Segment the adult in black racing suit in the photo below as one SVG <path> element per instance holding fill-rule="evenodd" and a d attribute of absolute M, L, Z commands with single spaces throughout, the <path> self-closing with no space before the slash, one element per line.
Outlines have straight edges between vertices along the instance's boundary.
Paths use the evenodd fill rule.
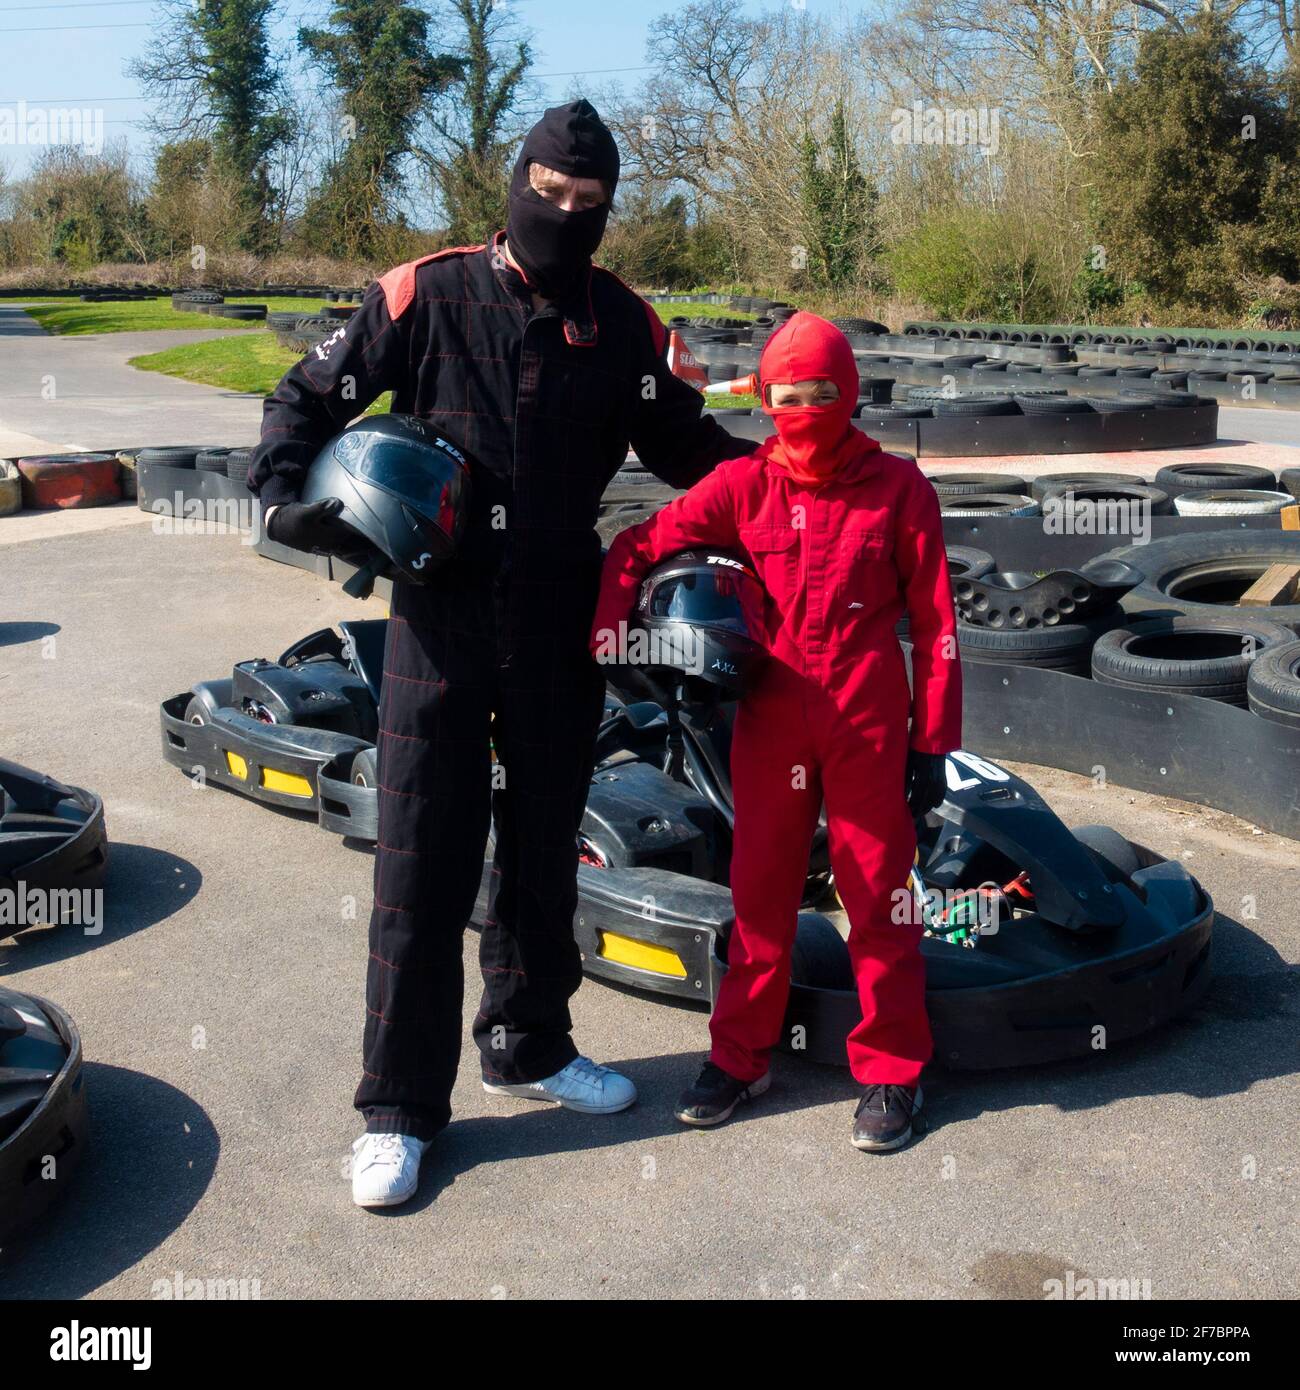
<path fill-rule="evenodd" d="M 305 471 L 322 444 L 385 390 L 393 390 L 392 410 L 430 420 L 472 459 L 471 516 L 459 551 L 427 588 L 395 583 L 384 668 L 378 748 L 379 813 L 362 1076 L 354 1101 L 367 1120 L 353 1160 L 353 1198 L 361 1205 L 395 1205 L 414 1193 L 424 1147 L 447 1123 L 460 1050 L 463 998 L 462 937 L 475 902 L 489 827 L 496 833 L 489 904 L 479 950 L 485 990 L 473 1025 L 487 1090 L 554 1101 L 590 1114 L 622 1109 L 636 1099 L 632 1081 L 577 1054 L 567 1005 L 582 976 L 571 924 L 576 907 L 576 837 L 585 804 L 603 698 L 603 679 L 587 648 L 602 559 L 594 526 L 601 494 L 632 446 L 644 464 L 673 486 L 688 487 L 721 460 L 752 451 L 701 413 L 702 397 L 667 368 L 665 330 L 649 305 L 590 259 L 602 237 L 619 171 L 617 145 L 590 104 L 579 101 L 550 110 L 526 138 L 512 179 L 507 227 L 485 246 L 454 248 L 393 269 L 372 286 L 357 314 L 286 374 L 265 406 L 262 436 L 250 475 L 272 539 L 307 549 L 352 550 L 329 504 L 296 501 Z"/>

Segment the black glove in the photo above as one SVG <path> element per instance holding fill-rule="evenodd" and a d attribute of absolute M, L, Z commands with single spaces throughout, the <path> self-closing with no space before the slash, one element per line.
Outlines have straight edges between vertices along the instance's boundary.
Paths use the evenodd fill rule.
<path fill-rule="evenodd" d="M 275 506 L 266 525 L 267 536 L 274 542 L 302 551 L 341 556 L 358 555 L 366 550 L 365 544 L 355 531 L 337 519 L 343 505 L 342 499 L 330 497 L 311 503 L 294 502 Z"/>
<path fill-rule="evenodd" d="M 907 756 L 905 776 L 905 796 L 910 811 L 914 819 L 921 819 L 942 802 L 946 794 L 946 756 L 942 754 L 932 754 L 910 749 Z"/>

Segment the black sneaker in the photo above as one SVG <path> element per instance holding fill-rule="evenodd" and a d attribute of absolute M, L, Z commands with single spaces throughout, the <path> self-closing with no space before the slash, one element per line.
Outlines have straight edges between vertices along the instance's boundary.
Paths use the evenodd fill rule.
<path fill-rule="evenodd" d="M 913 1136 L 913 1117 L 922 1107 L 922 1088 L 887 1084 L 867 1085 L 856 1110 L 852 1142 L 856 1149 L 873 1152 L 885 1152 L 904 1147 Z"/>
<path fill-rule="evenodd" d="M 692 1126 L 703 1127 L 721 1124 L 729 1118 L 739 1102 L 751 1100 L 767 1091 L 770 1085 L 770 1072 L 751 1082 L 743 1082 L 733 1077 L 711 1062 L 706 1062 L 695 1084 L 683 1092 L 675 1113 L 678 1120 Z"/>

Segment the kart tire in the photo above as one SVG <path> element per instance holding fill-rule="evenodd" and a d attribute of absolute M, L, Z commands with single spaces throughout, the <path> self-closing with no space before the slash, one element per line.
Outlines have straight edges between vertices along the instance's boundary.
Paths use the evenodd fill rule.
<path fill-rule="evenodd" d="M 995 564 L 994 558 L 990 553 L 978 548 L 954 545 L 945 547 L 950 577 L 974 580 L 982 578 L 993 571 Z"/>
<path fill-rule="evenodd" d="M 1258 610 L 1241 610 L 1235 600 L 1273 564 L 1300 564 L 1300 535 L 1279 531 L 1242 532 L 1236 529 L 1157 538 L 1144 545 L 1122 547 L 1107 553 L 1106 558 L 1129 563 L 1145 577 L 1126 599 L 1127 606 L 1173 610 L 1189 615 L 1224 617 L 1238 612 L 1253 614 Z M 1300 624 L 1300 603 L 1272 605 L 1267 612 L 1270 620 L 1293 626 Z"/>
<path fill-rule="evenodd" d="M 373 747 L 361 750 L 355 754 L 349 772 L 349 780 L 352 785 L 374 789 L 378 787 L 377 764 L 377 749 Z"/>
<path fill-rule="evenodd" d="M 1251 665 L 1247 680 L 1248 707 L 1260 717 L 1300 730 L 1300 641 L 1293 641 L 1270 649 L 1259 654 Z"/>
<path fill-rule="evenodd" d="M 1026 480 L 1016 475 L 975 472 L 954 472 L 946 476 L 941 473 L 924 475 L 941 497 L 993 493 L 1023 494 L 1029 491 Z"/>
<path fill-rule="evenodd" d="M 856 408 L 854 414 L 855 418 L 869 422 L 873 420 L 884 421 L 892 419 L 911 419 L 932 418 L 934 413 L 928 405 L 919 403 L 901 402 L 880 403 L 868 402 Z"/>
<path fill-rule="evenodd" d="M 1142 484 L 1143 480 L 1135 475 L 1103 472 L 1061 472 L 1040 475 L 1032 480 L 1029 490 L 1032 497 L 1041 502 L 1050 491 L 1061 491 L 1076 487 Z"/>
<path fill-rule="evenodd" d="M 200 696 L 195 695 L 187 703 L 184 713 L 184 722 L 191 725 L 202 726 L 211 722 L 212 711 L 206 701 Z"/>
<path fill-rule="evenodd" d="M 796 936 L 790 959 L 790 980 L 792 985 L 816 989 L 853 990 L 855 985 L 847 944 L 830 921 L 819 913 L 805 912 L 798 916 Z"/>
<path fill-rule="evenodd" d="M 998 493 L 975 493 L 957 496 L 943 495 L 939 497 L 941 517 L 962 519 L 985 516 L 1030 517 L 1040 515 L 1040 505 L 1029 496 Z"/>
<path fill-rule="evenodd" d="M 1165 694 L 1193 695 L 1244 707 L 1247 702 L 1247 677 L 1256 654 L 1294 641 L 1294 634 L 1281 624 L 1257 618 L 1185 616 L 1167 615 L 1120 627 L 1100 637 L 1092 650 L 1092 679 L 1106 685 Z"/>
<path fill-rule="evenodd" d="M 1300 468 L 1283 469 L 1278 476 L 1278 484 L 1281 490 L 1288 492 L 1295 499 L 1300 501 Z"/>
<path fill-rule="evenodd" d="M 1294 499 L 1286 492 L 1246 489 L 1220 491 L 1201 490 L 1177 496 L 1174 500 L 1175 512 L 1181 516 L 1227 516 L 1275 514 L 1294 504 Z"/>
<path fill-rule="evenodd" d="M 1065 671 L 1083 674 L 1088 670 L 1090 653 L 1097 636 L 1095 629 L 1085 623 L 1059 624 L 1050 627 L 993 629 L 973 626 L 959 621 L 956 628 L 961 659 L 981 663 L 1007 664 Z"/>
<path fill-rule="evenodd" d="M 1254 465 L 1223 463 L 1169 465 L 1159 469 L 1154 478 L 1154 485 L 1176 496 L 1203 490 L 1221 492 L 1236 489 L 1273 489 L 1278 481 L 1271 470 Z"/>

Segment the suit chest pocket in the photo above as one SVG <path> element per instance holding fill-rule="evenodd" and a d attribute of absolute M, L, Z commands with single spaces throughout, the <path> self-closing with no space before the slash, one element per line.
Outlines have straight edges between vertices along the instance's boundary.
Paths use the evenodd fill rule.
<path fill-rule="evenodd" d="M 841 613 L 861 614 L 875 611 L 898 596 L 898 577 L 893 561 L 890 537 L 883 532 L 860 529 L 846 529 L 840 536 L 837 555 L 838 569 L 835 590 Z"/>
<path fill-rule="evenodd" d="M 789 605 L 797 588 L 800 557 L 799 534 L 792 526 L 776 524 L 754 524 L 740 527 L 740 537 L 771 600 L 783 610 Z"/>

